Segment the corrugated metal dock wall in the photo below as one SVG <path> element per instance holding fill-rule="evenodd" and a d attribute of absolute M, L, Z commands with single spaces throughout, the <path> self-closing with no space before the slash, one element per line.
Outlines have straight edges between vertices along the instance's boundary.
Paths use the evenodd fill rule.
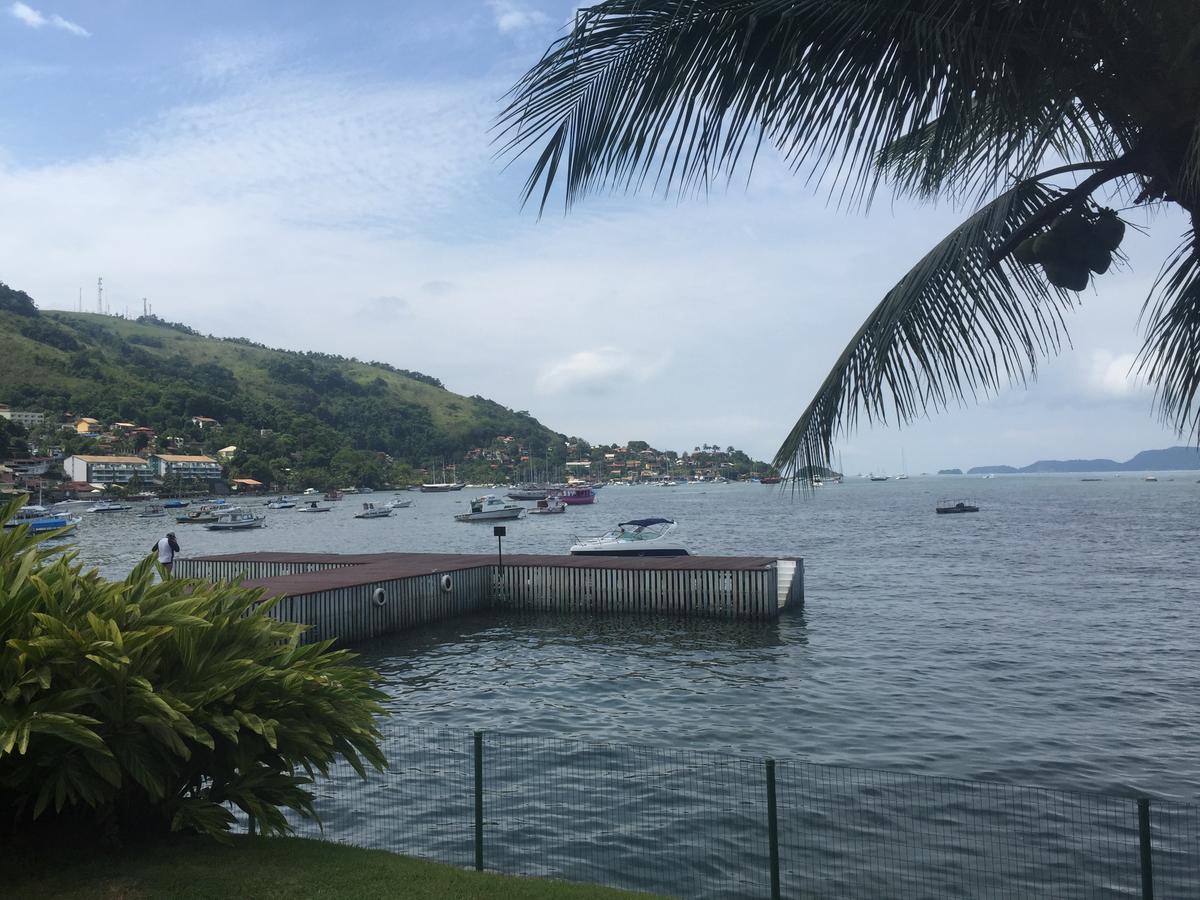
<path fill-rule="evenodd" d="M 272 614 L 281 619 L 312 625 L 303 642 L 331 639 L 351 643 L 488 608 L 574 613 L 656 615 L 744 620 L 774 620 L 782 610 L 803 605 L 803 560 L 753 561 L 691 558 L 684 568 L 677 562 L 633 567 L 611 562 L 592 565 L 527 557 L 500 566 L 483 556 L 366 555 L 358 557 L 307 557 L 302 554 L 260 554 L 176 560 L 174 575 L 215 580 L 243 579 L 279 598 Z M 419 572 L 405 567 L 425 565 Z"/>

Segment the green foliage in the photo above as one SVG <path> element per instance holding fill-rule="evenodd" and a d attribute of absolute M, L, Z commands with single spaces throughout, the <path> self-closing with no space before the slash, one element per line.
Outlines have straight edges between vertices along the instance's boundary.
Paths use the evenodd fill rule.
<path fill-rule="evenodd" d="M 32 299 L 23 291 L 16 290 L 0 281 L 0 309 L 9 312 L 25 317 L 37 317 L 39 313 Z"/>
<path fill-rule="evenodd" d="M 46 817 L 65 822 L 87 821 L 123 831 L 193 830 L 221 838 L 233 823 L 229 803 L 254 816 L 265 834 L 290 832 L 283 809 L 314 817 L 309 783 L 342 756 L 362 775 L 367 766 L 384 767 L 373 717 L 383 711 L 375 673 L 351 664 L 351 655 L 322 643 L 299 645 L 302 626 L 270 619 L 261 592 L 233 585 L 178 579 L 156 580 L 158 566 L 151 555 L 122 582 L 108 582 L 75 561 L 75 554 L 51 547 L 22 527 L 0 533 L 0 809 L 7 813 L 0 832 Z M 20 502 L 0 511 L 6 522 Z"/>

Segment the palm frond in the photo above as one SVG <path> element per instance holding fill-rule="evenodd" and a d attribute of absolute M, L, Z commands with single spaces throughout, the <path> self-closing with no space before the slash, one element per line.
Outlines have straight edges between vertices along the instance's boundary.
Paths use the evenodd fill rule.
<path fill-rule="evenodd" d="M 1055 200 L 1055 191 L 1036 181 L 1025 181 L 994 199 L 937 244 L 883 299 L 849 343 L 777 453 L 774 466 L 789 475 L 830 467 L 835 436 L 854 427 L 861 412 L 869 422 L 909 422 L 918 416 L 1035 376 L 1039 358 L 1057 351 L 1065 335 L 1061 314 L 1072 307 L 1071 295 L 1049 286 L 1035 268 L 1008 261 L 989 267 L 989 255 L 1018 225 Z"/>
<path fill-rule="evenodd" d="M 1195 228 L 1188 233 L 1164 266 L 1153 288 L 1143 313 L 1149 313 L 1151 321 L 1138 361 L 1138 371 L 1156 386 L 1155 403 L 1162 421 L 1176 430 L 1200 438 L 1200 406 L 1197 402 L 1197 394 L 1200 389 L 1200 248 Z"/>
<path fill-rule="evenodd" d="M 537 196 L 543 209 L 561 173 L 568 207 L 587 191 L 654 184 L 683 191 L 708 185 L 719 175 L 731 176 L 744 155 L 754 156 L 764 139 L 775 144 L 794 169 L 830 183 L 847 202 L 870 197 L 880 178 L 878 155 L 903 137 L 932 127 L 939 140 L 920 181 L 936 183 L 965 167 L 993 180 L 1031 169 L 1045 149 L 1089 148 L 1115 129 L 1094 102 L 1073 102 L 1098 75 L 1089 44 L 1075 40 L 1082 22 L 1129 6 L 1114 0 L 707 0 L 609 0 L 584 11 L 577 24 L 521 79 L 499 121 L 501 155 L 518 156 L 541 148 L 525 186 L 526 198 Z"/>

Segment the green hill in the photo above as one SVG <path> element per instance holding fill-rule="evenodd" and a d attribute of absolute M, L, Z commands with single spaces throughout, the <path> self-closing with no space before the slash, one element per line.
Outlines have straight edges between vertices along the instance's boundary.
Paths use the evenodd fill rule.
<path fill-rule="evenodd" d="M 211 451 L 232 444 L 239 448 L 231 474 L 297 484 L 374 483 L 396 478 L 395 468 L 385 466 L 381 454 L 412 467 L 454 464 L 471 448 L 490 448 L 501 434 L 516 438 L 504 446 L 514 459 L 491 459 L 502 468 L 518 464 L 519 450 L 538 459 L 561 460 L 564 438 L 529 416 L 480 397 L 465 397 L 446 390 L 436 378 L 378 363 L 318 353 L 275 350 L 243 339 L 203 336 L 188 327 L 148 317 L 132 320 L 94 314 L 38 310 L 27 295 L 0 284 L 0 400 L 15 408 L 90 416 L 104 422 L 125 421 L 153 427 L 161 438 L 180 437 L 179 445 Z M 197 429 L 191 417 L 208 416 L 220 421 L 221 429 Z M 490 463 L 476 462 L 474 467 L 493 471 Z M 458 476 L 473 477 L 464 467 Z"/>

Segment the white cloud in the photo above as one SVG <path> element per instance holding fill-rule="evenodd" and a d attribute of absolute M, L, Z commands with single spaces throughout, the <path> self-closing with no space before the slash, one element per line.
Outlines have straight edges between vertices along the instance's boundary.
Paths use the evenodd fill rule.
<path fill-rule="evenodd" d="M 614 347 L 602 347 L 594 350 L 582 350 L 547 364 L 537 379 L 536 386 L 540 392 L 554 394 L 571 393 L 608 394 L 624 390 L 632 386 L 649 380 L 663 369 L 667 360 L 661 355 L 642 357 Z"/>
<path fill-rule="evenodd" d="M 502 34 L 510 34 L 522 32 L 532 28 L 544 26 L 550 21 L 548 17 L 540 11 L 511 0 L 487 0 L 487 4 L 492 11 L 496 26 Z"/>
<path fill-rule="evenodd" d="M 80 37 L 90 37 L 91 33 L 81 26 L 64 18 L 56 13 L 47 16 L 35 9 L 22 2 L 13 2 L 9 8 L 11 13 L 14 17 L 28 26 L 37 29 L 47 26 L 63 30 Z"/>
<path fill-rule="evenodd" d="M 1144 381 L 1138 377 L 1135 370 L 1136 356 L 1133 352 L 1114 353 L 1105 349 L 1098 349 L 1091 352 L 1086 380 L 1087 386 L 1093 393 L 1110 398 L 1123 398 L 1130 397 L 1146 392 L 1148 388 Z"/>

